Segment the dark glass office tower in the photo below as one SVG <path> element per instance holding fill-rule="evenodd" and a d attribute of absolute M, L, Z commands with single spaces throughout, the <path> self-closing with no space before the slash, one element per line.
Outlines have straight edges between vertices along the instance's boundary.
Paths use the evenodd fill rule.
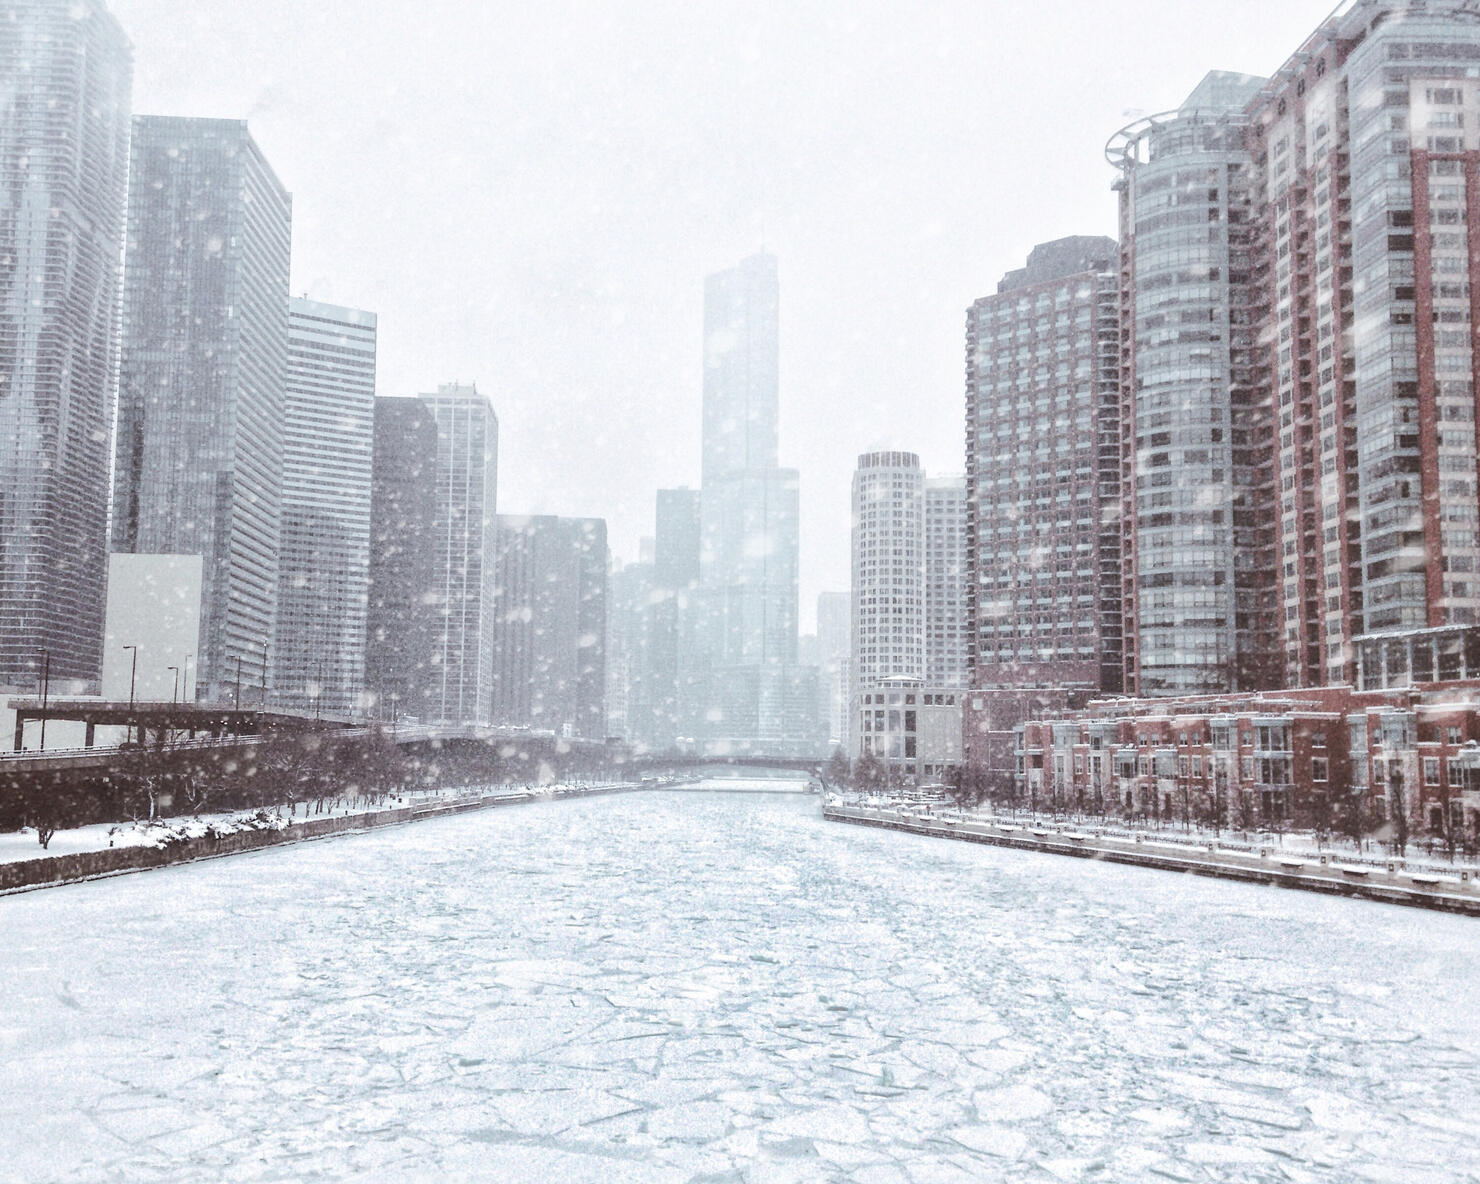
<path fill-rule="evenodd" d="M 98 0 L 32 0 L 5 6 L 0 27 L 0 283 L 0 685 L 33 690 L 46 653 L 52 678 L 95 680 L 99 674 L 107 548 L 108 440 L 117 372 L 118 268 L 127 184 L 131 55 L 125 33 Z"/>
<path fill-rule="evenodd" d="M 276 620 L 281 532 L 291 201 L 242 121 L 139 116 L 134 120 L 113 521 L 113 549 L 124 552 L 201 554 L 204 559 L 199 680 L 203 699 L 257 701 L 263 683 L 271 685 L 271 646 Z"/>

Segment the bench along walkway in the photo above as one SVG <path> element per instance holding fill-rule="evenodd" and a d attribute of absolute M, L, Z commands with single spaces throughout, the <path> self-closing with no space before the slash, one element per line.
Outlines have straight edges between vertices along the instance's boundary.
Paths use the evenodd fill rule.
<path fill-rule="evenodd" d="M 0 896 L 58 885 L 119 875 L 280 845 L 474 811 L 569 796 L 588 796 L 639 789 L 635 782 L 576 787 L 564 785 L 551 791 L 493 790 L 456 797 L 443 797 L 422 803 L 291 822 L 279 829 L 245 829 L 225 834 L 187 839 L 162 846 L 128 846 L 0 863 Z"/>
<path fill-rule="evenodd" d="M 1153 837 L 1114 837 L 1052 825 L 1024 826 L 948 818 L 925 818 L 887 808 L 827 805 L 823 812 L 825 819 L 986 844 L 1266 884 L 1480 916 L 1480 881 L 1465 872 L 1453 877 L 1400 870 L 1396 861 L 1383 866 L 1345 864 L 1327 857 L 1288 856 L 1265 847 L 1254 853 L 1226 850 L 1211 842 L 1203 850 L 1157 843 Z"/>

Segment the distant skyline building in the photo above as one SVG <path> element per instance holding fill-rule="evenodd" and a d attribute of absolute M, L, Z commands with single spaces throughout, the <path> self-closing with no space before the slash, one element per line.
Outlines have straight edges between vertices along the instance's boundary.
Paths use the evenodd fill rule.
<path fill-rule="evenodd" d="M 645 721 L 649 691 L 647 686 L 649 649 L 645 628 L 645 616 L 653 593 L 653 564 L 648 547 L 643 547 L 648 556 L 632 564 L 613 561 L 608 583 L 607 628 L 605 652 L 607 735 L 633 742 Z"/>
<path fill-rule="evenodd" d="M 500 515 L 498 524 L 491 722 L 551 731 L 558 736 L 600 740 L 606 736 L 606 660 L 609 553 L 604 519 Z"/>
<path fill-rule="evenodd" d="M 658 489 L 656 496 L 656 530 L 654 540 L 654 578 L 665 587 L 677 590 L 696 587 L 700 578 L 701 492 L 693 488 Z"/>
<path fill-rule="evenodd" d="M 703 732 L 708 704 L 703 695 L 708 685 L 701 673 L 705 668 L 698 633 L 702 623 L 699 597 L 701 533 L 701 494 L 698 489 L 659 489 L 656 496 L 656 527 L 653 562 L 644 602 L 640 607 L 641 650 L 633 676 L 640 691 L 630 705 L 634 737 L 647 748 L 664 752 L 684 740 L 692 743 Z"/>
<path fill-rule="evenodd" d="M 705 489 L 736 474 L 764 472 L 777 467 L 779 423 L 779 283 L 776 257 L 763 252 L 741 261 L 736 267 L 706 276 L 704 294 L 704 358 L 702 452 L 702 482 Z"/>
<path fill-rule="evenodd" d="M 959 648 L 971 685 L 984 690 L 1039 686 L 1118 692 L 1121 687 L 1120 477 L 1116 241 L 1105 237 L 1074 236 L 1035 246 L 1025 267 L 1004 275 L 995 294 L 974 301 L 966 317 L 967 449 L 963 634 Z M 957 687 L 958 671 L 932 670 L 934 684 Z M 942 606 L 941 620 L 930 628 L 948 635 L 951 610 Z M 952 644 L 943 637 L 942 652 L 949 656 Z"/>
<path fill-rule="evenodd" d="M 944 687 L 965 688 L 968 678 L 968 660 L 966 592 L 966 488 L 963 476 L 927 478 L 924 487 L 923 537 L 924 551 L 924 609 L 925 682 L 933 688 Z"/>
<path fill-rule="evenodd" d="M 373 447 L 370 550 L 365 653 L 365 685 L 370 710 L 380 720 L 439 718 L 442 708 L 444 636 L 444 619 L 440 609 L 446 584 L 440 535 L 436 534 L 439 508 L 437 419 L 423 399 L 379 397 L 373 403 Z"/>
<path fill-rule="evenodd" d="M 346 717 L 364 707 L 366 627 L 370 553 L 376 350 L 376 314 L 296 297 L 290 301 L 282 508 L 282 536 L 277 635 L 276 698 L 285 708 Z"/>
<path fill-rule="evenodd" d="M 701 616 L 694 676 L 685 691 L 696 697 L 681 714 L 696 725 L 695 743 L 726 752 L 760 747 L 773 750 L 816 745 L 819 727 L 810 709 L 798 714 L 794 707 L 802 682 L 817 679 L 797 671 L 799 514 L 797 470 L 778 468 L 779 350 L 779 289 L 776 258 L 762 252 L 706 279 L 704 307 L 704 371 L 699 603 Z"/>
<path fill-rule="evenodd" d="M 99 0 L 34 0 L 7 8 L 0 26 L 0 61 L 6 88 L 0 108 L 0 472 L 0 687 L 34 691 L 47 655 L 51 680 L 96 680 L 100 673 L 107 555 L 108 445 L 118 364 L 116 333 L 130 130 L 131 49 L 122 29 Z"/>
<path fill-rule="evenodd" d="M 829 747 L 848 749 L 852 712 L 849 697 L 850 684 L 851 616 L 850 596 L 848 592 L 825 591 L 818 594 L 816 608 L 818 659 L 822 689 L 820 693 L 825 700 Z"/>
<path fill-rule="evenodd" d="M 1272 403 L 1260 385 L 1251 204 L 1256 183 L 1254 141 L 1244 108 L 1266 84 L 1263 78 L 1213 71 L 1176 111 L 1139 120 L 1112 138 L 1106 154 L 1120 170 L 1121 269 L 1121 462 L 1125 690 L 1142 695 L 1213 693 L 1277 686 L 1283 677 L 1276 616 Z"/>
<path fill-rule="evenodd" d="M 856 706 L 861 692 L 882 685 L 885 679 L 922 681 L 925 667 L 924 472 L 915 452 L 883 451 L 860 454 L 852 482 L 852 643 L 850 649 L 852 684 L 850 699 Z"/>
<path fill-rule="evenodd" d="M 798 473 L 778 468 L 779 342 L 779 291 L 776 257 L 761 253 L 705 280 L 702 487 L 701 498 L 701 579 L 711 620 L 708 640 L 715 667 L 791 665 L 797 660 Z"/>
<path fill-rule="evenodd" d="M 119 552 L 199 554 L 204 558 L 199 678 L 205 701 L 231 701 L 240 687 L 271 686 L 272 644 L 276 625 L 280 553 L 292 201 L 241 121 L 150 116 L 133 120 L 120 389 L 114 469 L 112 546 Z"/>
<path fill-rule="evenodd" d="M 498 421 L 490 401 L 472 385 L 443 384 L 436 392 L 419 396 L 435 417 L 438 433 L 434 576 L 434 600 L 441 619 L 441 641 L 434 658 L 437 692 L 430 707 L 435 722 L 486 723 L 492 719 L 492 674 L 496 585 Z"/>

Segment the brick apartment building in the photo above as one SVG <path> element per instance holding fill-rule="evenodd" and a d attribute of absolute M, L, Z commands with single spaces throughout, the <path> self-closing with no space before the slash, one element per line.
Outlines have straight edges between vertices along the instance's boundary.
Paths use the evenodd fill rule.
<path fill-rule="evenodd" d="M 1015 728 L 1014 797 L 1039 808 L 1063 809 L 1171 823 L 1198 822 L 1243 827 L 1308 827 L 1350 830 L 1355 809 L 1363 833 L 1393 831 L 1400 814 L 1410 834 L 1433 836 L 1474 850 L 1480 839 L 1480 629 L 1469 628 L 1384 639 L 1388 648 L 1444 648 L 1453 658 L 1453 681 L 1412 682 L 1410 662 L 1391 686 L 1374 676 L 1369 690 L 1343 686 L 1180 698 L 1103 700 L 1060 718 L 1031 721 Z"/>

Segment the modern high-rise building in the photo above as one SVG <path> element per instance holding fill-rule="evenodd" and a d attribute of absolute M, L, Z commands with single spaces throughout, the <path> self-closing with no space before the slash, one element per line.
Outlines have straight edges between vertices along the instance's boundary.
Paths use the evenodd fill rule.
<path fill-rule="evenodd" d="M 276 626 L 281 532 L 291 201 L 242 121 L 138 116 L 133 123 L 119 404 L 114 469 L 112 544 L 120 552 L 200 554 L 204 562 L 198 683 L 206 700 L 254 702 L 271 683 L 270 650 Z"/>
<path fill-rule="evenodd" d="M 972 687 L 984 689 L 1059 687 L 1114 692 L 1121 689 L 1120 489 L 1116 242 L 1108 237 L 1074 236 L 1035 246 L 1025 267 L 1004 275 L 995 294 L 973 302 L 966 320 L 966 403 L 967 421 L 965 632 L 963 651 Z"/>
<path fill-rule="evenodd" d="M 763 253 L 749 257 L 733 268 L 706 277 L 704 297 L 704 358 L 702 452 L 702 479 L 704 488 L 739 473 L 768 471 L 777 467 L 779 411 L 779 284 L 776 257 Z"/>
<path fill-rule="evenodd" d="M 797 611 L 797 473 L 777 468 L 778 390 L 779 290 L 775 257 L 761 253 L 706 279 L 704 310 L 704 359 L 701 524 L 701 579 L 710 616 L 709 644 L 715 666 L 788 665 L 796 661 Z"/>
<path fill-rule="evenodd" d="M 925 617 L 924 621 L 925 681 L 932 687 L 966 687 L 968 676 L 967 616 L 966 605 L 966 491 L 963 477 L 926 478 L 924 489 L 923 518 Z"/>
<path fill-rule="evenodd" d="M 1475 341 L 1480 262 L 1474 248 L 1480 201 L 1480 26 L 1472 4 L 1455 1 L 1353 0 L 1320 26 L 1246 107 L 1256 168 L 1257 308 L 1266 394 L 1277 422 L 1274 454 L 1282 647 L 1286 680 L 1294 686 L 1354 681 L 1358 635 L 1480 621 L 1480 503 L 1477 499 Z"/>
<path fill-rule="evenodd" d="M 290 302 L 275 689 L 276 701 L 291 709 L 346 716 L 363 708 L 366 620 L 371 532 L 376 346 L 376 315 L 297 297 Z"/>
<path fill-rule="evenodd" d="M 856 702 L 859 691 L 881 685 L 885 679 L 923 680 L 925 668 L 925 610 L 924 473 L 916 453 L 895 451 L 860 454 L 852 483 L 852 643 L 851 648 L 852 700 Z"/>
<path fill-rule="evenodd" d="M 816 744 L 817 720 L 796 714 L 798 607 L 798 473 L 777 467 L 779 292 L 775 257 L 759 253 L 730 270 L 709 276 L 705 283 L 703 426 L 699 600 L 701 617 L 691 689 L 694 699 L 682 714 L 696 723 L 696 743 L 722 751 L 762 748 L 777 751 Z"/>
<path fill-rule="evenodd" d="M 829 747 L 848 750 L 850 731 L 851 707 L 849 701 L 850 682 L 851 620 L 850 597 L 847 592 L 825 591 L 819 593 L 816 607 L 819 672 L 822 683 L 820 694 L 826 700 L 825 719 L 827 724 Z"/>
<path fill-rule="evenodd" d="M 127 186 L 131 56 L 126 36 L 100 0 L 33 0 L 6 6 L 0 25 L 0 76 L 5 79 L 0 109 L 0 685 L 30 691 L 37 685 L 45 655 L 52 680 L 96 680 L 100 670 L 107 557 L 108 444 L 117 371 L 118 270 Z"/>
<path fill-rule="evenodd" d="M 606 650 L 609 553 L 603 519 L 500 515 L 498 519 L 497 578 L 492 691 L 492 722 L 554 732 L 557 736 L 602 739 L 606 736 Z"/>
<path fill-rule="evenodd" d="M 647 613 L 653 597 L 653 562 L 651 556 L 651 539 L 644 539 L 643 558 L 633 564 L 613 561 L 608 583 L 607 628 L 605 651 L 607 735 L 646 744 L 638 735 L 649 723 L 651 691 L 649 684 L 649 662 L 650 648 L 646 628 Z"/>
<path fill-rule="evenodd" d="M 373 448 L 370 551 L 366 629 L 365 684 L 368 706 L 378 719 L 389 721 L 404 718 L 420 721 L 441 718 L 442 708 L 445 623 L 440 607 L 447 588 L 443 549 L 437 530 L 440 501 L 438 479 L 438 432 L 436 416 L 424 400 L 416 398 L 377 398 L 373 405 Z"/>
<path fill-rule="evenodd" d="M 1270 497 L 1274 439 L 1270 403 L 1259 382 L 1254 230 L 1250 215 L 1257 180 L 1254 136 L 1244 109 L 1266 83 L 1260 77 L 1214 72 L 1173 112 L 1144 118 L 1113 137 L 1106 153 L 1120 171 L 1121 493 L 1125 690 L 1146 695 L 1209 693 L 1277 686 L 1283 676 L 1276 621 L 1275 528 Z"/>
<path fill-rule="evenodd" d="M 662 586 L 677 590 L 696 588 L 700 577 L 701 495 L 699 489 L 658 489 L 656 496 L 656 531 L 654 541 L 654 577 Z"/>
<path fill-rule="evenodd" d="M 704 729 L 708 705 L 703 694 L 708 685 L 701 674 L 708 667 L 700 651 L 698 632 L 701 625 L 699 603 L 701 512 L 701 491 L 684 488 L 657 491 L 656 530 L 651 578 L 640 608 L 640 654 L 634 674 L 633 736 L 648 748 L 660 751 L 695 742 Z"/>
<path fill-rule="evenodd" d="M 435 602 L 440 619 L 441 640 L 436 654 L 434 678 L 438 688 L 430 708 L 435 722 L 485 723 L 492 719 L 492 673 L 495 613 L 497 524 L 496 506 L 498 422 L 491 403 L 472 386 L 444 384 L 434 393 L 420 395 L 437 424 Z"/>

